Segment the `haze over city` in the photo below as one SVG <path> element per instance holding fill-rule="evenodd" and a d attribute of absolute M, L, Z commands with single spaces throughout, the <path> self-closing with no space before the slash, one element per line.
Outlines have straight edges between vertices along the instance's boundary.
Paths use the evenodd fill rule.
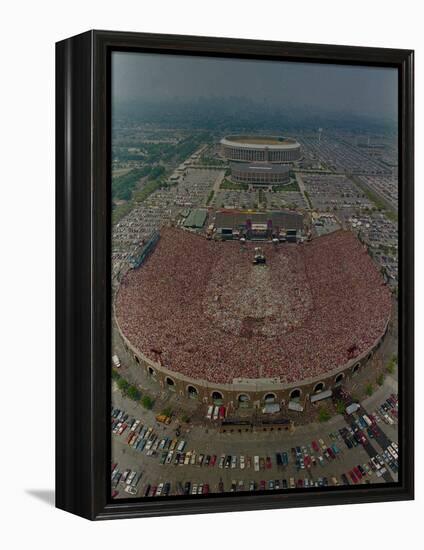
<path fill-rule="evenodd" d="M 129 53 L 113 53 L 112 64 L 112 91 L 114 106 L 118 109 L 128 105 L 142 113 L 144 106 L 156 103 L 203 103 L 216 106 L 221 104 L 224 112 L 228 102 L 233 106 L 241 102 L 244 108 L 248 105 L 254 110 L 294 111 L 301 115 L 323 113 L 330 115 L 369 117 L 394 122 L 397 118 L 397 71 L 391 68 L 365 67 L 290 62 L 260 61 L 199 57 Z"/>

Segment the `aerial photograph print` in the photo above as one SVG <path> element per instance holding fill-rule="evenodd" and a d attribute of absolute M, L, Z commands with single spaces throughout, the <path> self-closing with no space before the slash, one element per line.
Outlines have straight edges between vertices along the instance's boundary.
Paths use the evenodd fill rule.
<path fill-rule="evenodd" d="M 111 499 L 148 499 L 218 494 L 334 490 L 397 483 L 400 464 L 398 418 L 398 70 L 384 67 L 116 51 L 111 53 L 110 111 L 111 235 Z"/>

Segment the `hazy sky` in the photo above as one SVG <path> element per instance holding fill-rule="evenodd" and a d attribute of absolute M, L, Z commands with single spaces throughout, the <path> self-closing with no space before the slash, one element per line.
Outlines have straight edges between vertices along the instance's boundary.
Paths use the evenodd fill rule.
<path fill-rule="evenodd" d="M 333 112 L 343 111 L 357 115 L 369 115 L 393 119 L 397 117 L 397 70 L 391 68 L 357 67 L 337 65 L 214 58 L 134 53 L 114 52 L 112 58 L 112 83 L 113 99 L 118 102 L 130 100 L 167 100 L 175 98 L 186 99 L 237 96 L 275 105 Z"/>

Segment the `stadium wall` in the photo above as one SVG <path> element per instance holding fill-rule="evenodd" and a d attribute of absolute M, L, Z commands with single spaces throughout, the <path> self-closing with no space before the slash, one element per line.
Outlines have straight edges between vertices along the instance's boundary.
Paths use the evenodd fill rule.
<path fill-rule="evenodd" d="M 191 378 L 172 370 L 149 358 L 141 351 L 134 347 L 121 331 L 115 315 L 114 317 L 115 323 L 125 348 L 131 358 L 133 365 L 144 369 L 146 375 L 156 381 L 162 389 L 173 392 L 183 399 L 193 399 L 195 395 L 190 396 L 190 388 L 194 388 L 196 392 L 196 399 L 205 404 L 212 404 L 219 394 L 223 405 L 231 412 L 237 410 L 240 404 L 239 396 L 246 396 L 249 407 L 259 407 L 263 406 L 267 397 L 273 394 L 276 403 L 284 406 L 294 399 L 298 398 L 301 404 L 309 403 L 310 397 L 317 394 L 317 387 L 321 385 L 320 391 L 333 389 L 343 382 L 350 379 L 365 367 L 381 345 L 388 332 L 390 317 L 387 321 L 383 333 L 375 341 L 372 346 L 358 356 L 350 360 L 345 364 L 321 376 L 302 380 L 294 383 L 286 384 L 267 379 L 247 381 L 240 380 L 231 384 L 216 384 L 200 379 Z"/>

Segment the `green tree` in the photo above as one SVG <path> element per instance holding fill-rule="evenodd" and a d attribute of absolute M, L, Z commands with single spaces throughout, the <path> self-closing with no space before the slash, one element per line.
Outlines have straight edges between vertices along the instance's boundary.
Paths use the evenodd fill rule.
<path fill-rule="evenodd" d="M 395 365 L 391 360 L 387 365 L 386 369 L 389 374 L 393 374 L 395 370 Z"/>
<path fill-rule="evenodd" d="M 377 376 L 376 381 L 379 386 L 382 386 L 384 382 L 384 375 L 385 374 L 381 373 Z"/>
<path fill-rule="evenodd" d="M 328 421 L 331 417 L 331 415 L 327 407 L 323 405 L 323 406 L 320 407 L 318 413 L 318 418 L 320 422 L 324 422 Z"/>
<path fill-rule="evenodd" d="M 121 377 L 117 382 L 119 388 L 122 392 L 126 393 L 129 387 L 129 383 L 124 379 Z"/>
<path fill-rule="evenodd" d="M 112 379 L 118 381 L 121 377 L 119 373 L 118 373 L 116 369 L 112 368 Z"/>
<path fill-rule="evenodd" d="M 172 416 L 172 411 L 171 407 L 167 407 L 163 410 L 162 410 L 161 414 L 165 416 L 169 416 L 168 417 Z"/>
<path fill-rule="evenodd" d="M 141 394 L 137 387 L 133 385 L 130 385 L 127 390 L 127 394 L 129 398 L 135 400 L 139 400 L 141 396 Z"/>
<path fill-rule="evenodd" d="M 366 395 L 371 396 L 373 393 L 374 389 L 372 383 L 368 383 L 365 388 L 365 391 Z"/>
<path fill-rule="evenodd" d="M 337 401 L 335 408 L 336 408 L 336 412 L 343 415 L 345 411 L 345 406 L 343 402 L 339 400 L 340 401 Z"/>
<path fill-rule="evenodd" d="M 143 407 L 149 410 L 152 409 L 153 405 L 153 401 L 152 398 L 147 395 L 144 395 L 141 400 L 141 403 Z"/>

